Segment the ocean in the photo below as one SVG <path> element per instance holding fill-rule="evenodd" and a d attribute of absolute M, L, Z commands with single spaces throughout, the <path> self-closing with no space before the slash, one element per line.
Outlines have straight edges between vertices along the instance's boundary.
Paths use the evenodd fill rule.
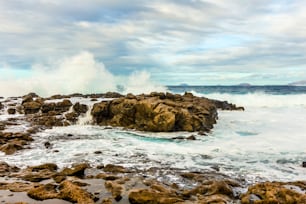
<path fill-rule="evenodd" d="M 22 150 L 13 155 L 5 155 L 0 152 L 0 160 L 19 166 L 35 165 L 47 162 L 57 163 L 61 167 L 68 166 L 74 163 L 83 162 L 88 162 L 93 166 L 104 164 L 115 164 L 142 169 L 153 167 L 168 169 L 174 168 L 189 171 L 217 171 L 236 178 L 243 178 L 250 183 L 261 181 L 283 181 L 306 180 L 306 168 L 301 167 L 306 158 L 306 87 L 290 86 L 168 86 L 170 92 L 182 94 L 187 91 L 197 96 L 201 96 L 213 99 L 223 100 L 245 107 L 245 111 L 219 111 L 217 123 L 211 132 L 204 136 L 188 132 L 154 133 L 128 130 L 121 128 L 114 128 L 89 125 L 91 119 L 90 114 L 84 115 L 76 125 L 64 127 L 55 127 L 36 134 L 28 149 Z M 174 137 L 195 135 L 196 141 L 171 139 Z M 49 141 L 53 148 L 47 150 L 43 144 Z M 92 106 L 92 102 L 88 101 L 81 102 Z M 3 120 L 6 115 L 2 115 Z"/>

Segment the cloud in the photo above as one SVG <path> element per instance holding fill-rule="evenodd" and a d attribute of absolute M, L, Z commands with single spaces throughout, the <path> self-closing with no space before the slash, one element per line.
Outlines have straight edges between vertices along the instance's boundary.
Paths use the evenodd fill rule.
<path fill-rule="evenodd" d="M 271 83 L 285 78 L 276 77 L 280 70 L 284 73 L 298 67 L 306 72 L 306 24 L 306 3 L 298 0 L 289 1 L 239 0 L 230 1 L 222 0 L 168 0 L 142 1 L 138 0 L 126 1 L 116 0 L 112 1 L 96 0 L 89 1 L 73 0 L 62 1 L 56 0 L 12 0 L 8 1 L 0 0 L 0 51 L 0 64 L 5 62 L 14 68 L 23 69 L 30 69 L 33 63 L 47 64 L 54 59 L 76 55 L 85 49 L 94 54 L 97 59 L 105 64 L 110 73 L 128 75 L 134 72 L 147 70 L 155 80 L 167 83 L 167 76 L 158 73 L 170 74 L 174 72 L 183 73 L 179 80 L 196 80 L 187 73 L 231 73 L 235 76 L 241 72 L 261 74 L 274 73 Z M 229 79 L 223 78 L 213 83 L 230 83 Z"/>

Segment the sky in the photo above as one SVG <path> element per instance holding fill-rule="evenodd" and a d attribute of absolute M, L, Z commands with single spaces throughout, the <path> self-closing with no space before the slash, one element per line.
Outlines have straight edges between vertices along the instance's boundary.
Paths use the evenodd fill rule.
<path fill-rule="evenodd" d="M 47 76 L 49 81 L 66 82 L 72 80 L 72 86 L 76 77 L 79 83 L 89 83 L 88 80 L 102 81 L 109 80 L 104 86 L 112 90 L 114 81 L 118 80 L 129 81 L 141 76 L 157 84 L 168 85 L 174 85 L 185 83 L 192 85 L 232 85 L 242 83 L 249 83 L 257 85 L 285 84 L 306 79 L 306 1 L 296 0 L 155 0 L 148 1 L 134 0 L 125 1 L 121 0 L 92 0 L 88 1 L 72 0 L 0 0 L 0 86 L 23 86 L 28 82 L 33 85 L 35 79 L 36 87 L 41 85 L 36 81 Z M 66 77 L 52 77 L 52 75 L 65 75 Z M 64 85 L 58 82 L 58 86 Z M 92 83 L 89 87 L 97 83 Z"/>

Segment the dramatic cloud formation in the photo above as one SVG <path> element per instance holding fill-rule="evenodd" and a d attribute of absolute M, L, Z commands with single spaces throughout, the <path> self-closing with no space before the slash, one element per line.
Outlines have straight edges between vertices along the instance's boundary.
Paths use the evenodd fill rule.
<path fill-rule="evenodd" d="M 177 84 L 181 83 L 198 84 L 237 84 L 243 82 L 249 82 L 255 84 L 286 84 L 290 82 L 306 79 L 306 23 L 306 2 L 297 0 L 288 1 L 284 0 L 250 0 L 246 1 L 238 0 L 231 1 L 223 0 L 164 0 L 142 1 L 138 0 L 124 1 L 115 0 L 111 1 L 97 0 L 86 1 L 76 0 L 0 0 L 0 68 L 2 81 L 8 75 L 14 74 L 16 81 L 23 77 L 34 77 L 33 64 L 48 64 L 67 57 L 73 61 L 83 50 L 93 54 L 99 63 L 104 63 L 109 75 L 130 75 L 135 72 L 142 73 L 150 73 L 153 79 L 163 84 Z M 83 72 L 85 81 L 92 77 L 90 69 L 101 65 L 91 64 L 88 68 L 90 74 Z M 72 71 L 68 68 L 63 68 L 62 72 Z M 45 74 L 50 74 L 53 70 L 48 70 Z M 61 70 L 61 68 L 48 68 L 52 69 Z"/>

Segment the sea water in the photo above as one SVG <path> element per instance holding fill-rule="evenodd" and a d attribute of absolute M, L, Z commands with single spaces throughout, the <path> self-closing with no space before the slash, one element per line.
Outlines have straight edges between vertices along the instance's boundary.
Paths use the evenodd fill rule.
<path fill-rule="evenodd" d="M 217 170 L 228 175 L 245 179 L 250 182 L 270 180 L 288 181 L 297 180 L 306 180 L 306 168 L 301 167 L 306 158 L 306 87 L 278 86 L 256 87 L 252 86 L 248 87 L 225 87 L 221 86 L 207 87 L 200 86 L 194 87 L 178 87 L 168 87 L 169 91 L 177 93 L 191 92 L 195 95 L 226 101 L 245 107 L 245 111 L 219 111 L 218 115 L 219 119 L 211 132 L 204 136 L 186 132 L 155 133 L 125 130 L 121 128 L 113 128 L 88 125 L 88 113 L 79 121 L 86 121 L 85 125 L 81 122 L 76 125 L 65 127 L 57 127 L 38 133 L 34 136 L 35 141 L 31 143 L 30 148 L 9 156 L 1 154 L 0 159 L 9 163 L 19 166 L 35 165 L 47 162 L 55 162 L 61 167 L 68 166 L 73 163 L 84 162 L 89 162 L 92 166 L 104 164 L 118 164 L 128 167 L 133 167 L 141 169 L 147 169 L 151 167 L 169 168 L 175 168 L 188 171 L 213 171 Z M 180 136 L 186 137 L 193 134 L 197 137 L 195 141 L 171 139 Z M 51 142 L 51 149 L 44 146 L 45 142 Z"/>

